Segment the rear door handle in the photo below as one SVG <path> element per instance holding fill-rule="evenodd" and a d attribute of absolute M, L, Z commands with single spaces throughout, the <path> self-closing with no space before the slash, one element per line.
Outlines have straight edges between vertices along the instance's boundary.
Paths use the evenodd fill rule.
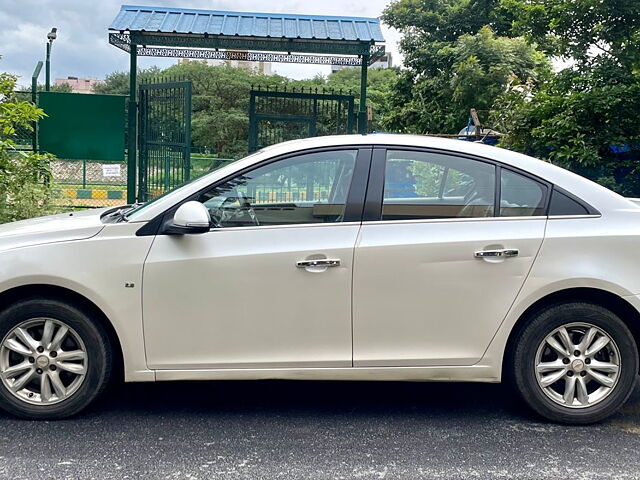
<path fill-rule="evenodd" d="M 519 249 L 500 249 L 498 250 L 483 250 L 475 252 L 475 258 L 507 258 L 514 257 L 519 255 Z"/>
<path fill-rule="evenodd" d="M 340 259 L 315 259 L 313 260 L 304 260 L 296 262 L 296 266 L 299 268 L 319 267 L 323 268 L 328 267 L 339 267 L 341 263 Z"/>

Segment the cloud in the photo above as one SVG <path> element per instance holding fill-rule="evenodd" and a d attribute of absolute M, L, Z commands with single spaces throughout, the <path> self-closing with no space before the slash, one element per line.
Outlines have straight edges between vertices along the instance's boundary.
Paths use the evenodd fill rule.
<path fill-rule="evenodd" d="M 38 60 L 44 60 L 45 54 L 46 35 L 52 27 L 58 27 L 58 39 L 53 43 L 52 60 L 52 79 L 70 76 L 101 78 L 114 71 L 128 70 L 128 55 L 108 43 L 108 26 L 116 15 L 122 2 L 116 0 L 0 0 L 0 71 L 7 71 L 21 76 L 20 84 L 28 86 L 34 68 Z M 277 3 L 269 3 L 266 9 L 264 0 L 185 0 L 179 2 L 167 0 L 144 0 L 143 4 L 206 9 L 279 12 L 313 14 L 366 16 L 379 17 L 389 0 L 325 0 L 321 2 L 305 0 L 282 0 Z M 274 64 L 274 70 L 297 78 L 312 77 L 318 73 L 329 74 L 328 66 L 292 65 Z M 399 58 L 396 45 L 398 38 L 397 32 L 384 28 L 388 50 L 395 54 L 395 60 Z M 176 61 L 167 59 L 141 58 L 138 65 L 145 67 L 152 65 L 167 66 Z"/>

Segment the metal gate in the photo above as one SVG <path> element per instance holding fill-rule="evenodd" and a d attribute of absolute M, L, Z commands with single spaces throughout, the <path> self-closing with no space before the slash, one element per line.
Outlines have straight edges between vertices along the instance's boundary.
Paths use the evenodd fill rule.
<path fill-rule="evenodd" d="M 250 95 L 249 120 L 249 152 L 255 151 L 267 146 L 289 140 L 317 136 L 353 133 L 354 117 L 354 96 L 332 91 L 324 91 L 320 92 L 309 89 L 275 90 L 257 88 L 251 90 Z"/>
<path fill-rule="evenodd" d="M 139 171 L 138 201 L 147 201 L 189 180 L 190 176 L 191 122 L 191 111 L 192 87 L 191 82 L 172 82 L 145 84 L 141 85 L 139 91 Z"/>

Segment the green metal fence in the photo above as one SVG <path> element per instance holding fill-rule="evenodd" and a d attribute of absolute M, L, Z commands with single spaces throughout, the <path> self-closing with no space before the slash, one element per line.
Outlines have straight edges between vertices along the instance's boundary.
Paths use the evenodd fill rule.
<path fill-rule="evenodd" d="M 289 140 L 317 136 L 353 133 L 354 121 L 354 96 L 341 91 L 310 89 L 282 89 L 264 88 L 257 86 L 250 91 L 249 122 L 249 151 L 255 151 L 263 147 Z"/>
<path fill-rule="evenodd" d="M 126 159 L 116 162 L 105 162 L 90 160 L 55 159 L 52 163 L 54 197 L 57 204 L 67 207 L 90 207 L 120 205 L 125 203 L 127 196 L 127 164 Z M 226 165 L 234 161 L 233 159 L 224 159 L 212 157 L 206 157 L 196 153 L 191 157 L 189 177 L 194 179 Z"/>
<path fill-rule="evenodd" d="M 190 82 L 165 82 L 139 85 L 139 124 L 138 143 L 139 147 L 138 186 L 138 200 L 145 201 L 155 197 L 189 180 L 191 172 L 190 159 L 191 137 L 191 106 L 192 90 Z"/>

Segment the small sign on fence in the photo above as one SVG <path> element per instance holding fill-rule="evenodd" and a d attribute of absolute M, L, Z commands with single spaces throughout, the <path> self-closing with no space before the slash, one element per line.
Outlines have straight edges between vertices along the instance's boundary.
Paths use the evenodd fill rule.
<path fill-rule="evenodd" d="M 111 164 L 107 165 L 102 165 L 103 176 L 106 177 L 120 177 L 121 175 L 121 165 L 119 164 Z"/>

